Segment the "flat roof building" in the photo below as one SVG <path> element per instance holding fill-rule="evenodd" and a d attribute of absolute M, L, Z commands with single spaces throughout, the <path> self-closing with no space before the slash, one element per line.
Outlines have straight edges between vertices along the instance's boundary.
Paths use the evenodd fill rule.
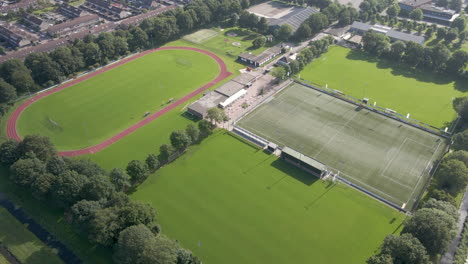
<path fill-rule="evenodd" d="M 391 41 L 396 41 L 398 40 L 407 42 L 412 41 L 422 45 L 425 41 L 424 37 L 398 31 L 396 31 L 389 27 L 381 25 L 372 25 L 356 21 L 351 25 L 350 31 L 361 35 L 370 30 L 385 35 L 389 37 Z"/>
<path fill-rule="evenodd" d="M 198 100 L 193 103 L 188 107 L 187 111 L 191 114 L 201 119 L 205 118 L 207 113 L 208 109 L 215 107 L 217 107 L 220 103 L 225 101 L 228 97 L 222 94 L 215 91 L 210 91 Z"/>
<path fill-rule="evenodd" d="M 437 5 L 431 1 L 433 0 L 403 0 L 399 2 L 400 8 L 408 13 L 419 7 L 422 11 L 424 20 L 441 24 L 449 26 L 459 15 L 454 10 L 450 10 L 445 8 L 436 6 Z"/>
<path fill-rule="evenodd" d="M 241 53 L 238 57 L 239 60 L 254 66 L 255 67 L 259 67 L 266 63 L 268 61 L 281 54 L 282 49 L 282 45 L 278 45 L 264 51 L 264 52 L 259 55 L 254 55 L 250 53 Z"/>
<path fill-rule="evenodd" d="M 321 177 L 322 173 L 323 173 L 328 169 L 325 165 L 314 159 L 297 151 L 286 146 L 282 150 L 281 157 L 288 162 L 301 168 L 318 177 Z"/>

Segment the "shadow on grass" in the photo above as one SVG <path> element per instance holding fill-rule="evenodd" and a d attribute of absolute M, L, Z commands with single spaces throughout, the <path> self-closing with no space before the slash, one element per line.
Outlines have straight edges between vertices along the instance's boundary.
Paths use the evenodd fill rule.
<path fill-rule="evenodd" d="M 273 167 L 283 172 L 289 176 L 302 183 L 308 186 L 309 186 L 318 181 L 319 179 L 315 176 L 308 173 L 281 159 L 275 159 L 271 164 Z M 277 183 L 274 183 L 270 186 L 272 187 Z"/>
<path fill-rule="evenodd" d="M 402 76 L 408 78 L 416 79 L 417 81 L 436 84 L 439 85 L 446 85 L 454 82 L 454 88 L 462 92 L 468 92 L 468 81 L 460 79 L 460 78 L 445 74 L 439 74 L 431 72 L 414 69 L 400 63 L 394 62 L 384 59 L 379 58 L 363 51 L 357 50 L 351 50 L 346 57 L 347 59 L 354 60 L 366 61 L 372 63 L 376 63 L 377 68 L 382 69 L 391 69 L 391 73 L 395 76 Z"/>

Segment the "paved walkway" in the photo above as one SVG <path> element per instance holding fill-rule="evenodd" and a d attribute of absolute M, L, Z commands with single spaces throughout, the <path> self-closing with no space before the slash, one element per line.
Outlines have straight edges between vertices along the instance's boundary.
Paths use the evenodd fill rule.
<path fill-rule="evenodd" d="M 457 234 L 454 239 L 450 245 L 448 250 L 442 257 L 440 261 L 440 264 L 452 264 L 454 259 L 454 255 L 461 240 L 461 237 L 465 221 L 467 216 L 468 204 L 468 190 L 467 190 L 464 195 L 462 202 L 460 206 L 459 211 L 460 216 L 457 225 Z"/>

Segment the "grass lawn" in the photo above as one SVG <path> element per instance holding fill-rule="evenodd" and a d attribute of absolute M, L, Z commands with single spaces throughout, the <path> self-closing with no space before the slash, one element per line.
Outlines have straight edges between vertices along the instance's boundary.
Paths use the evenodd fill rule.
<path fill-rule="evenodd" d="M 404 215 L 352 189 L 341 184 L 330 186 L 284 162 L 224 132 L 220 131 L 202 142 L 199 146 L 193 147 L 175 162 L 163 168 L 144 182 L 132 196 L 132 199 L 148 202 L 156 207 L 164 233 L 180 241 L 183 246 L 189 248 L 202 258 L 203 263 L 276 263 L 325 263 L 329 264 L 362 263 L 376 250 L 386 235 L 398 231 Z"/>
<path fill-rule="evenodd" d="M 10 262 L 8 262 L 6 258 L 4 256 L 0 254 L 0 264 L 10 264 Z"/>
<path fill-rule="evenodd" d="M 200 31 L 192 34 L 183 38 L 183 40 L 189 41 L 199 45 L 205 49 L 215 52 L 228 54 L 232 56 L 236 59 L 239 54 L 243 52 L 250 52 L 257 55 L 261 53 L 268 48 L 278 43 L 267 43 L 267 45 L 263 47 L 258 48 L 254 48 L 252 44 L 254 39 L 261 35 L 252 31 L 245 29 L 234 27 L 232 28 L 227 28 L 222 30 L 218 28 L 212 28 L 211 31 L 219 32 L 218 34 L 201 41 L 190 41 L 192 40 L 196 40 L 197 33 L 199 34 L 206 35 L 205 30 Z M 234 43 L 238 46 L 232 44 Z"/>
<path fill-rule="evenodd" d="M 50 137 L 59 150 L 69 150 L 82 148 L 96 144 L 112 136 L 142 119 L 146 111 L 154 112 L 164 107 L 171 98 L 177 99 L 215 78 L 219 71 L 218 66 L 214 60 L 207 56 L 197 52 L 185 50 L 166 50 L 152 53 L 135 60 L 42 99 L 27 108 L 18 121 L 18 129 L 21 136 L 34 133 L 38 133 Z"/>
<path fill-rule="evenodd" d="M 57 255 L 53 252 L 54 251 L 42 242 L 12 215 L 4 208 L 0 206 L 0 243 L 8 248 L 12 254 L 16 256 L 22 263 L 37 264 L 49 263 L 50 264 L 63 263 Z"/>
<path fill-rule="evenodd" d="M 7 194 L 8 198 L 23 209 L 25 212 L 44 228 L 73 251 L 85 264 L 108 264 L 112 263 L 111 255 L 112 253 L 110 249 L 90 244 L 86 236 L 79 233 L 70 226 L 65 220 L 63 216 L 63 211 L 36 199 L 29 193 L 13 184 L 10 180 L 6 169 L 0 166 L 0 192 Z M 0 241 L 2 241 L 1 236 L 7 234 L 7 230 L 0 230 Z M 50 262 L 45 261 L 41 262 L 30 262 L 33 263 L 58 263 L 50 261 Z M 0 226 L 2 225 L 3 221 L 0 221 Z M 36 245 L 35 241 L 33 244 Z M 40 254 L 35 255 L 40 256 Z"/>
<path fill-rule="evenodd" d="M 456 82 L 431 73 L 416 72 L 403 66 L 399 66 L 387 61 L 379 60 L 361 51 L 352 50 L 334 45 L 328 52 L 310 64 L 300 73 L 300 77 L 320 85 L 326 85 L 330 88 L 338 90 L 358 98 L 369 98 L 381 107 L 393 109 L 402 114 L 410 113 L 412 118 L 439 127 L 443 127 L 455 118 L 456 114 L 452 106 L 452 98 L 468 96 L 468 83 Z"/>

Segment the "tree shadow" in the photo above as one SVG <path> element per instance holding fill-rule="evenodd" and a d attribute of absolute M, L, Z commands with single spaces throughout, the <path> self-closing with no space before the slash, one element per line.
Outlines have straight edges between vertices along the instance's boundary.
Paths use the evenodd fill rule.
<path fill-rule="evenodd" d="M 319 180 L 319 178 L 302 170 L 287 162 L 282 159 L 278 159 L 280 158 L 274 160 L 270 165 L 279 170 L 298 181 L 308 186 L 312 185 L 314 183 Z M 275 183 L 271 184 L 274 185 Z"/>
<path fill-rule="evenodd" d="M 376 64 L 377 68 L 382 69 L 391 69 L 391 74 L 395 76 L 402 76 L 408 78 L 414 79 L 421 82 L 431 83 L 439 85 L 446 85 L 454 82 L 454 89 L 464 92 L 468 91 L 468 81 L 449 74 L 442 74 L 426 71 L 415 69 L 401 63 L 396 62 L 383 58 L 379 58 L 375 56 L 360 50 L 351 50 L 346 57 L 347 59 L 354 60 L 358 60 L 365 61 Z"/>
<path fill-rule="evenodd" d="M 51 261 L 51 255 L 57 255 L 55 254 L 54 249 L 50 249 L 45 247 L 40 248 L 42 249 L 36 251 L 32 254 L 24 261 L 23 260 L 23 264 L 34 264 L 53 263 L 59 263 L 56 261 Z"/>

